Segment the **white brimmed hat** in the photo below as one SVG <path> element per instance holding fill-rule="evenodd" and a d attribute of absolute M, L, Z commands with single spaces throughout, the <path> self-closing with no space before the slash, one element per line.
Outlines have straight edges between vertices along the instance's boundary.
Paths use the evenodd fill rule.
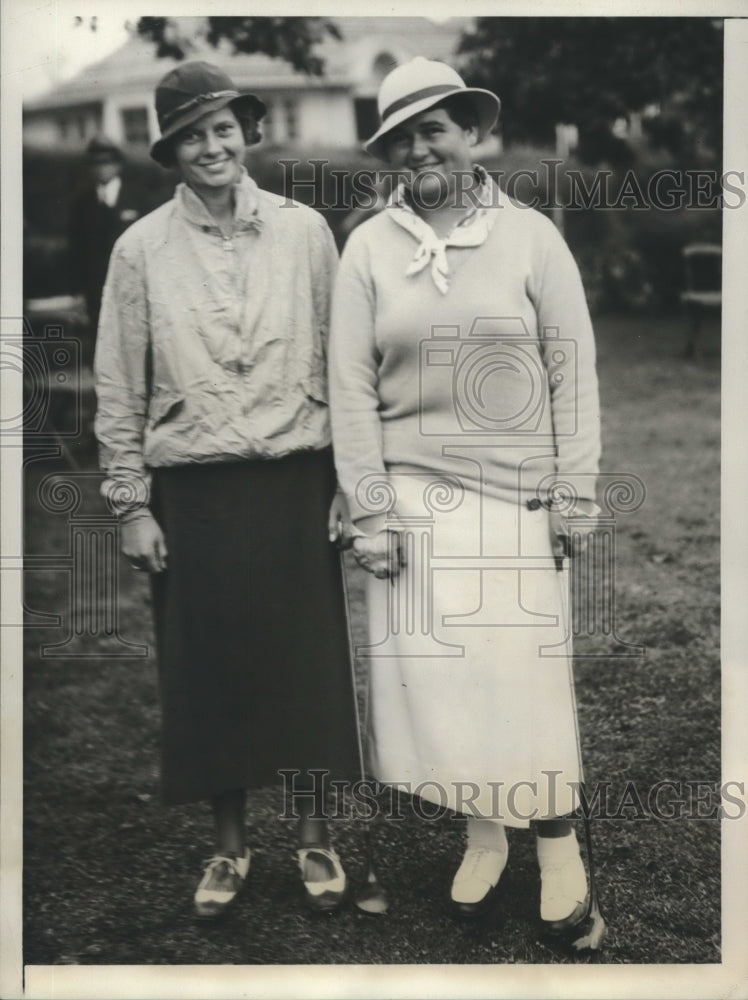
<path fill-rule="evenodd" d="M 478 88 L 468 88 L 459 74 L 445 63 L 417 57 L 391 71 L 381 83 L 378 98 L 378 106 L 381 122 L 380 128 L 364 145 L 365 149 L 378 158 L 386 160 L 384 138 L 390 131 L 409 118 L 456 94 L 470 95 L 478 118 L 480 137 L 485 137 L 497 121 L 500 107 L 500 99 L 490 91 Z"/>

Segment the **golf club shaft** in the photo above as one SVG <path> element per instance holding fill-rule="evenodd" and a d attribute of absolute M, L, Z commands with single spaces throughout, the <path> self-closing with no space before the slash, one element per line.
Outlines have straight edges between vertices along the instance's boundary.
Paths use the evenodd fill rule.
<path fill-rule="evenodd" d="M 357 681 L 355 667 L 355 657 L 353 643 L 349 592 L 348 588 L 344 555 L 341 550 L 339 557 L 345 619 L 347 646 L 351 677 L 357 740 L 357 747 L 361 780 L 364 782 L 366 777 L 365 772 L 363 741 L 361 729 L 361 720 L 358 702 Z"/>
<path fill-rule="evenodd" d="M 362 783 L 366 782 L 365 763 L 361 725 L 361 720 L 358 703 L 357 681 L 355 667 L 355 656 L 353 642 L 349 591 L 347 581 L 345 562 L 343 551 L 340 551 L 339 555 L 347 640 L 355 718 L 355 723 L 360 775 Z M 364 836 L 368 875 L 372 875 L 375 871 L 370 827 L 368 819 L 364 821 Z"/>
<path fill-rule="evenodd" d="M 568 579 L 564 574 L 562 590 L 568 640 L 568 673 L 572 704 L 579 776 L 579 783 L 585 840 L 589 871 L 589 896 L 586 916 L 589 917 L 594 904 L 598 905 L 594 858 L 591 833 L 590 820 L 587 809 L 587 798 L 580 735 L 577 712 L 577 705 L 573 669 L 571 594 L 576 592 L 576 582 L 572 580 L 572 573 L 579 572 L 578 561 L 581 556 L 575 559 L 567 554 L 563 557 L 556 556 L 556 570 L 563 573 L 565 566 L 568 566 Z"/>

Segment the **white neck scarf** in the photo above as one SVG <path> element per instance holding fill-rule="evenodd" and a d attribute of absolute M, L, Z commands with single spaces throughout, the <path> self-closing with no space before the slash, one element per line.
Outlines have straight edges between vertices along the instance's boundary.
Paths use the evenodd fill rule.
<path fill-rule="evenodd" d="M 413 236 L 419 243 L 413 258 L 406 270 L 406 276 L 411 277 L 422 271 L 431 263 L 431 278 L 440 294 L 447 295 L 450 285 L 450 275 L 446 252 L 447 247 L 476 247 L 484 243 L 497 218 L 494 210 L 497 206 L 498 190 L 482 167 L 475 165 L 474 171 L 480 182 L 476 192 L 477 203 L 446 237 L 440 238 L 426 221 L 414 212 L 404 184 L 400 184 L 392 195 L 387 206 L 390 218 Z"/>

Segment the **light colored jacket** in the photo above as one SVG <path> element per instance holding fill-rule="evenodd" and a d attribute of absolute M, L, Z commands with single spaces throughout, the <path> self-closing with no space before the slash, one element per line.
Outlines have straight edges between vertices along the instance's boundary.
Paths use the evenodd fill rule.
<path fill-rule="evenodd" d="M 234 236 L 225 240 L 200 198 L 187 185 L 179 184 L 172 200 L 133 225 L 115 244 L 104 290 L 95 361 L 98 406 L 95 424 L 101 463 L 108 476 L 102 491 L 119 512 L 148 504 L 151 468 L 184 464 L 280 457 L 296 451 L 322 449 L 330 444 L 326 375 L 326 353 L 331 291 L 338 255 L 328 226 L 318 212 L 262 190 L 244 173 L 237 186 Z"/>

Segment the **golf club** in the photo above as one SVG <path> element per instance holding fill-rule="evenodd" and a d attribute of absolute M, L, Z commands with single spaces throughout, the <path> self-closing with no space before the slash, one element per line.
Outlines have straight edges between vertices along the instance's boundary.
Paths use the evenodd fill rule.
<path fill-rule="evenodd" d="M 367 866 L 367 876 L 365 885 L 358 890 L 354 896 L 354 902 L 358 909 L 369 914 L 382 914 L 388 911 L 389 902 L 385 891 L 378 879 L 374 863 L 373 846 L 369 819 L 364 819 L 364 843 Z M 340 564 L 346 622 L 346 627 L 353 694 L 357 743 L 361 781 L 366 781 L 361 723 L 358 705 L 354 650 L 352 634 L 350 603 L 344 556 L 341 549 L 340 554 Z M 342 524 L 338 521 L 338 538 L 342 538 Z"/>
<path fill-rule="evenodd" d="M 581 747 L 573 670 L 573 659 L 570 648 L 568 657 L 569 671 L 569 679 L 573 709 L 582 809 L 589 878 L 588 902 L 584 916 L 561 936 L 561 941 L 576 953 L 595 952 L 601 949 L 607 934 L 607 927 L 599 902 L 593 853 L 590 820 L 586 807 L 587 800 Z M 569 579 L 576 561 L 571 558 L 567 544 L 564 557 L 556 556 L 556 570 L 563 573 L 565 557 L 569 558 Z M 566 621 L 570 639 L 572 627 L 570 600 L 567 590 L 565 600 Z M 572 594 L 576 592 L 573 583 L 570 588 Z"/>

